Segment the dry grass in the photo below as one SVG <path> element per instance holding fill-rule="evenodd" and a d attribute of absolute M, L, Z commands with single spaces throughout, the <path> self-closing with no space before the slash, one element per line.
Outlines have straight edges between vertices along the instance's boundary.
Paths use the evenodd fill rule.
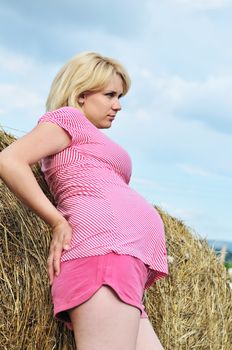
<path fill-rule="evenodd" d="M 21 204 L 17 199 L 0 180 L 0 196 L 1 200 L 0 209 L 0 240 L 1 244 L 0 267 L 0 294 L 1 304 L 0 315 L 0 349 L 3 350 L 50 350 L 54 349 L 59 350 L 69 350 L 74 349 L 74 341 L 71 332 L 65 329 L 58 323 L 54 321 L 53 317 L 50 297 L 49 286 L 46 269 L 46 261 L 51 233 L 47 225 L 31 211 Z M 1 131 L 0 138 L 0 150 L 13 141 L 13 137 Z M 46 194 L 49 194 L 48 190 L 38 166 L 33 168 L 37 179 Z"/>
<path fill-rule="evenodd" d="M 167 239 L 168 254 L 170 258 L 169 269 L 169 276 L 165 279 L 159 281 L 149 289 L 145 296 L 145 302 L 152 322 L 156 331 L 162 339 L 166 349 L 188 350 L 190 349 L 213 350 L 232 350 L 232 294 L 229 285 L 229 277 L 225 268 L 219 261 L 214 252 L 208 245 L 206 240 L 201 239 L 188 228 L 180 221 L 157 208 L 164 222 Z"/>
<path fill-rule="evenodd" d="M 158 208 L 165 225 L 167 239 L 168 253 L 170 257 L 170 275 L 165 279 L 161 280 L 154 285 L 145 293 L 144 300 L 150 319 L 166 350 L 188 350 L 192 349 L 211 350 L 232 350 L 231 316 L 232 312 L 232 299 L 225 268 L 218 260 L 214 252 L 209 247 L 206 241 L 199 238 L 194 234 L 180 221 Z M 73 334 L 53 319 L 48 280 L 46 270 L 46 260 L 50 237 L 50 231 L 46 224 L 33 213 L 22 205 L 0 180 L 0 232 L 1 251 L 0 258 L 0 296 L 1 300 L 0 319 L 0 349 L 9 350 L 69 350 L 74 349 Z M 0 150 L 13 141 L 14 137 L 2 131 L 0 135 Z M 40 185 L 49 197 L 49 192 L 43 179 L 40 169 L 37 165 L 33 170 Z"/>

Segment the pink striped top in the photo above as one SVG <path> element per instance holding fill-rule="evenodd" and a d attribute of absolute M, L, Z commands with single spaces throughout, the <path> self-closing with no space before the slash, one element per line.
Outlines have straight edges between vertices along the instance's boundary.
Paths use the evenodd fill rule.
<path fill-rule="evenodd" d="M 38 122 L 51 122 L 57 124 L 68 132 L 72 138 L 71 144 L 59 153 L 41 159 L 41 168 L 51 192 L 55 199 L 57 208 L 73 227 L 73 233 L 70 250 L 62 252 L 61 262 L 77 258 L 105 254 L 112 251 L 121 254 L 127 254 L 141 259 L 148 266 L 148 279 L 145 286 L 147 288 L 160 278 L 166 276 L 168 272 L 166 247 L 163 222 L 156 209 L 129 185 L 132 169 L 132 162 L 128 153 L 87 119 L 84 114 L 74 107 L 64 107 L 57 110 L 45 113 Z"/>

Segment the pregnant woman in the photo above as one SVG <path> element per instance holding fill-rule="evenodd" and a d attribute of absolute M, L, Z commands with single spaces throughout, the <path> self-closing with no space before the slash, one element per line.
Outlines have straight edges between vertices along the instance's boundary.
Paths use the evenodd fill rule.
<path fill-rule="evenodd" d="M 63 66 L 53 81 L 46 104 L 47 110 L 32 131 L 17 140 L 0 153 L 0 176 L 15 195 L 50 226 L 53 234 L 48 259 L 48 274 L 50 282 L 55 317 L 63 322 L 74 331 L 76 345 L 78 350 L 162 350 L 163 348 L 154 331 L 142 303 L 144 291 L 158 279 L 167 275 L 167 258 L 163 223 L 156 209 L 129 185 L 132 169 L 131 159 L 128 153 L 100 130 L 110 128 L 121 109 L 120 98 L 126 94 L 130 86 L 130 79 L 126 70 L 117 60 L 92 52 L 85 52 L 76 56 Z M 55 207 L 46 197 L 37 183 L 30 166 L 41 161 L 41 169 L 55 201 Z"/>

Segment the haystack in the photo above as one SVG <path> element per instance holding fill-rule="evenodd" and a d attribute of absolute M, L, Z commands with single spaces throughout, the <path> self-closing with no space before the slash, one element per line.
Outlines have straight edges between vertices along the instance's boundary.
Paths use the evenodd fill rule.
<path fill-rule="evenodd" d="M 205 240 L 198 237 L 181 221 L 172 217 L 156 206 L 164 222 L 166 232 L 169 261 L 169 276 L 159 281 L 148 289 L 144 295 L 144 302 L 150 319 L 166 350 L 232 350 L 232 297 L 227 272 Z M 2 182 L 0 182 L 0 196 L 1 200 L 0 209 L 0 239 L 1 243 L 0 266 L 0 296 L 1 300 L 0 319 L 0 349 L 11 350 L 68 350 L 75 349 L 73 334 L 53 318 L 46 267 L 46 262 L 51 232 L 48 226 L 32 212 L 21 204 Z M 38 165 L 32 168 L 41 187 L 48 197 L 52 199 Z M 0 150 L 12 142 L 15 138 L 1 130 L 0 135 Z"/>

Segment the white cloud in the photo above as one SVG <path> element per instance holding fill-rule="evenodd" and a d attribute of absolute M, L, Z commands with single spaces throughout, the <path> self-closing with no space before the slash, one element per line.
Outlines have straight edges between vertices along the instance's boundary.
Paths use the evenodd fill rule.
<path fill-rule="evenodd" d="M 15 136 L 19 136 L 26 133 L 28 131 L 33 128 L 33 120 L 37 116 L 42 114 L 41 107 L 43 105 L 43 101 L 40 96 L 37 92 L 32 90 L 28 87 L 23 87 L 18 84 L 0 84 L 1 105 L 0 120 L 0 125 L 7 131 L 14 134 Z"/>
<path fill-rule="evenodd" d="M 14 82 L 12 83 L 20 82 L 21 86 L 23 87 L 27 85 L 33 85 L 38 87 L 38 83 L 43 79 L 49 79 L 49 76 L 53 74 L 57 69 L 57 64 L 53 63 L 51 64 L 45 63 L 41 60 L 39 60 L 32 56 L 27 54 L 21 53 L 17 53 L 3 46 L 0 46 L 0 63 L 2 70 L 1 82 L 6 81 L 8 84 L 10 80 Z"/>
<path fill-rule="evenodd" d="M 232 147 L 231 129 L 228 127 L 231 123 L 232 108 L 230 106 L 230 92 L 229 83 L 226 84 L 224 79 L 216 79 L 217 83 L 215 88 L 211 78 L 205 82 L 192 82 L 179 77 L 155 77 L 151 74 L 148 79 L 137 78 L 138 83 L 134 87 L 134 91 L 128 98 L 127 112 L 123 112 L 118 117 L 117 124 L 119 137 L 129 140 L 135 149 L 141 148 L 144 156 L 147 160 L 169 164 L 184 164 L 182 171 L 195 173 L 202 176 L 211 175 L 232 175 L 232 163 L 228 162 Z M 218 110 L 225 111 L 225 115 L 214 112 Z M 141 118 L 137 116 L 142 109 Z M 142 95 L 142 99 L 137 98 Z"/>
<path fill-rule="evenodd" d="M 186 84 L 178 90 L 181 98 L 175 106 L 175 112 L 176 116 L 198 120 L 204 123 L 209 127 L 221 132 L 232 133 L 232 102 L 231 98 L 232 82 L 232 75 L 226 76 L 211 76 L 205 81 L 192 82 Z"/>
<path fill-rule="evenodd" d="M 205 170 L 201 168 L 191 164 L 177 164 L 178 167 L 183 171 L 188 174 L 193 175 L 204 177 L 208 177 L 214 175 L 208 171 Z"/>
<path fill-rule="evenodd" d="M 17 129 L 19 132 L 14 133 L 17 136 L 22 134 L 23 130 L 28 131 L 33 128 L 39 116 L 43 114 L 45 110 L 45 101 L 54 73 L 57 69 L 56 64 L 52 65 L 37 61 L 36 59 L 24 54 L 15 54 L 10 51 L 0 47 L 1 56 L 0 63 L 3 68 L 1 77 L 0 90 L 1 97 L 0 106 L 0 124 L 7 130 Z"/>
<path fill-rule="evenodd" d="M 9 52 L 1 48 L 0 53 L 0 64 L 3 71 L 11 73 L 16 73 L 19 75 L 29 71 L 34 68 L 33 67 L 33 60 L 27 56 L 25 56 L 21 54 L 16 55 Z"/>
<path fill-rule="evenodd" d="M 19 108 L 23 108 L 32 107 L 38 106 L 42 102 L 40 97 L 34 92 L 20 86 L 21 85 L 5 84 L 1 84 L 0 87 L 0 94 L 2 99 L 1 103 L 4 111 L 9 110 L 15 110 Z"/>
<path fill-rule="evenodd" d="M 177 118 L 181 118 L 185 120 L 195 120 L 205 124 L 206 126 L 219 132 L 228 133 L 232 133 L 232 101 L 231 97 L 232 85 L 232 75 L 211 75 L 205 80 L 188 80 L 176 75 L 155 75 L 152 71 L 144 70 L 143 68 L 139 71 L 137 80 L 141 81 L 137 87 L 137 93 L 144 91 L 145 103 L 149 110 L 153 110 L 155 113 L 162 114 L 172 114 Z M 148 120 L 148 111 L 142 111 L 142 116 Z"/>
<path fill-rule="evenodd" d="M 137 1 L 126 1 L 121 0 L 109 3 L 107 0 L 99 0 L 95 5 L 92 0 L 81 1 L 69 0 L 65 1 L 65 7 L 63 0 L 40 1 L 35 3 L 25 0 L 18 1 L 14 0 L 1 4 L 1 10 L 0 17 L 2 29 L 1 41 L 14 50 L 27 52 L 38 57 L 42 56 L 46 59 L 54 60 L 55 55 L 66 59 L 66 53 L 73 50 L 82 51 L 82 47 L 90 45 L 92 37 L 96 32 L 109 33 L 116 37 L 127 38 L 133 38 L 143 25 L 146 18 L 146 11 L 140 11 L 145 9 L 145 4 L 146 0 L 141 4 Z M 88 32 L 88 37 L 86 42 L 78 40 L 78 36 L 71 42 L 70 38 L 72 34 L 78 33 L 83 31 Z M 101 39 L 94 44 L 99 47 L 104 40 Z M 11 23 L 10 30 L 7 26 Z"/>
<path fill-rule="evenodd" d="M 163 186 L 162 186 L 156 181 L 145 178 L 137 177 L 132 177 L 131 184 L 135 183 L 137 185 L 142 185 L 144 188 L 145 189 L 149 188 L 150 190 L 155 189 L 159 189 L 163 190 Z"/>
<path fill-rule="evenodd" d="M 175 0 L 175 2 L 188 8 L 203 10 L 214 9 L 216 9 L 231 5 L 232 3 L 232 1 L 230 0 Z"/>
<path fill-rule="evenodd" d="M 174 207 L 168 203 L 161 203 L 161 207 L 168 212 L 173 216 L 184 220 L 189 220 L 193 221 L 195 220 L 199 220 L 203 218 L 206 218 L 207 214 L 206 210 L 205 212 L 201 209 L 196 209 L 192 208 L 188 209 L 179 207 Z"/>
<path fill-rule="evenodd" d="M 201 178 L 205 178 L 209 180 L 210 181 L 214 181 L 218 183 L 226 183 L 226 181 L 230 181 L 232 178 L 229 176 L 223 175 L 218 172 L 220 169 L 220 161 L 216 161 L 219 162 L 217 170 L 216 167 L 214 172 L 199 166 L 199 165 L 187 163 L 182 163 L 176 164 L 177 168 L 178 169 L 179 169 L 185 174 L 192 175 L 190 176 Z M 226 158 L 225 156 L 224 161 L 226 164 Z M 228 150 L 228 153 L 230 153 L 230 150 Z M 224 156 L 220 157 L 223 158 L 223 157 Z M 207 163 L 206 166 L 208 165 Z"/>

